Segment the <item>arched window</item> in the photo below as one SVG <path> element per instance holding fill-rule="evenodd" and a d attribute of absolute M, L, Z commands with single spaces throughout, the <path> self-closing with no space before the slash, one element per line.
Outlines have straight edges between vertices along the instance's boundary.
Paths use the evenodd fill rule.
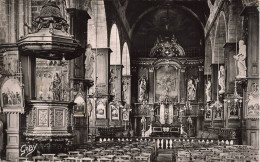
<path fill-rule="evenodd" d="M 122 56 L 122 64 L 124 67 L 122 73 L 123 76 L 130 75 L 130 60 L 129 49 L 127 43 L 125 42 L 123 47 Z"/>
<path fill-rule="evenodd" d="M 112 53 L 110 55 L 110 64 L 113 65 L 117 65 L 121 64 L 121 60 L 120 47 L 120 41 L 119 36 L 118 29 L 116 25 L 117 24 L 113 24 L 111 31 L 110 40 L 110 47 L 112 51 Z"/>

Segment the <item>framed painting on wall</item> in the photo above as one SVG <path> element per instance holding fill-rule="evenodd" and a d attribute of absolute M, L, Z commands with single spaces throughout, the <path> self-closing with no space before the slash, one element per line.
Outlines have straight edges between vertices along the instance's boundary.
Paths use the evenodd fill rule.
<path fill-rule="evenodd" d="M 205 116 L 204 117 L 205 121 L 211 121 L 212 119 L 212 109 L 207 109 L 205 112 Z"/>
<path fill-rule="evenodd" d="M 5 80 L 4 80 L 2 85 L 1 88 L 1 107 L 3 108 L 3 112 L 19 112 L 23 113 L 24 111 L 24 104 L 23 99 L 24 101 L 23 95 L 23 91 L 22 87 L 20 83 L 17 79 L 9 78 Z"/>
<path fill-rule="evenodd" d="M 119 120 L 119 108 L 116 106 L 118 105 L 116 105 L 112 103 L 113 104 L 110 104 L 111 118 L 111 120 Z"/>
<path fill-rule="evenodd" d="M 213 119 L 216 120 L 223 120 L 223 112 L 221 108 L 217 109 L 216 108 L 213 112 Z"/>
<path fill-rule="evenodd" d="M 86 112 L 86 104 L 83 96 L 80 92 L 75 98 L 74 103 L 76 103 L 76 105 L 74 107 L 74 117 L 84 117 Z"/>
<path fill-rule="evenodd" d="M 104 99 L 98 99 L 96 102 L 97 105 L 96 110 L 96 118 L 101 119 L 105 119 L 106 117 L 106 100 Z"/>

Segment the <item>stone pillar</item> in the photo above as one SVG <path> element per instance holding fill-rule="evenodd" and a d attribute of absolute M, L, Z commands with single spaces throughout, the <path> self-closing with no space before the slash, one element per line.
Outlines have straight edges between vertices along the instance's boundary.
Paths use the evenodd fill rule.
<path fill-rule="evenodd" d="M 182 67 L 180 70 L 180 102 L 181 104 L 185 104 L 186 98 L 186 89 L 185 86 L 186 88 L 185 83 L 185 73 L 186 67 Z"/>
<path fill-rule="evenodd" d="M 101 126 L 103 127 L 108 126 L 108 107 L 109 95 L 108 97 L 109 91 L 109 86 L 108 88 L 109 82 L 110 60 L 110 55 L 111 51 L 110 48 L 92 48 L 92 52 L 94 53 L 95 57 L 95 64 L 94 70 L 96 78 L 95 80 L 94 78 L 94 85 L 95 87 L 94 92 L 100 97 L 95 99 L 94 105 L 93 106 L 93 110 L 94 114 L 88 119 L 96 122 L 93 122 L 93 127 Z M 100 116 L 96 114 L 96 111 L 99 106 L 105 106 L 105 113 L 104 117 L 100 118 Z"/>
<path fill-rule="evenodd" d="M 199 78 L 198 78 L 199 80 L 199 84 L 197 88 L 198 102 L 198 103 L 202 104 L 204 100 L 204 92 L 206 92 L 202 90 L 204 90 L 204 67 L 202 66 L 198 66 L 199 70 Z"/>
<path fill-rule="evenodd" d="M 233 57 L 236 53 L 236 42 L 234 43 L 226 43 L 224 46 L 225 65 L 226 69 L 226 93 L 229 94 L 233 94 L 234 90 L 234 86 L 235 76 L 237 75 L 236 70 L 235 64 L 236 66 L 235 59 Z M 237 51 L 238 53 L 238 50 Z"/>
<path fill-rule="evenodd" d="M 259 147 L 259 124 L 258 113 L 254 115 L 258 117 L 257 118 L 251 117 L 248 115 L 247 107 L 248 108 L 248 96 L 253 93 L 253 89 L 258 89 L 258 95 L 259 93 L 259 89 L 257 88 L 252 88 L 256 84 L 259 88 L 259 13 L 258 6 L 246 6 L 242 12 L 242 16 L 244 16 L 244 21 L 245 43 L 247 47 L 247 89 L 245 89 L 243 96 L 244 106 L 243 104 L 245 122 L 243 122 L 243 128 L 242 132 L 244 132 L 242 135 L 242 143 L 247 145 L 251 145 L 257 147 Z"/>
<path fill-rule="evenodd" d="M 86 48 L 87 40 L 87 29 L 88 19 L 90 19 L 90 17 L 87 11 L 79 10 L 75 8 L 68 8 L 66 9 L 70 16 L 70 34 L 73 35 L 74 35 L 75 39 L 80 41 L 81 46 L 84 50 Z M 85 61 L 84 51 L 81 56 L 74 59 L 70 61 L 70 65 L 73 70 L 69 73 L 72 73 L 70 74 L 72 78 L 84 78 L 84 59 Z"/>
<path fill-rule="evenodd" d="M 19 156 L 19 137 L 19 114 L 17 113 L 8 113 L 7 116 L 7 128 L 6 130 L 7 134 L 7 138 L 6 155 L 6 159 L 8 160 L 15 161 Z"/>
<path fill-rule="evenodd" d="M 149 82 L 149 101 L 148 99 L 149 103 L 153 103 L 154 101 L 154 95 L 155 97 L 154 90 L 154 69 L 155 68 L 151 67 L 149 69 L 149 75 L 148 73 L 149 80 L 148 78 Z"/>

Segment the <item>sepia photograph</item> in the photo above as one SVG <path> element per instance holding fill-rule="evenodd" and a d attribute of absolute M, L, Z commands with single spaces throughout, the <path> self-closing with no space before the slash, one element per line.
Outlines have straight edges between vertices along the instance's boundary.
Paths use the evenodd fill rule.
<path fill-rule="evenodd" d="M 0 0 L 0 162 L 259 162 L 259 119 L 260 115 L 259 68 L 259 14 L 259 0 Z"/>

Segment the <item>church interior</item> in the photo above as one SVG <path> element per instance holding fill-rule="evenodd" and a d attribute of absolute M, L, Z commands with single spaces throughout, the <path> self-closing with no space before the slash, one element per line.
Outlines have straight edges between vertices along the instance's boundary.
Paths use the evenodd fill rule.
<path fill-rule="evenodd" d="M 0 6 L 0 156 L 2 161 L 28 161 L 102 162 L 187 162 L 191 161 L 224 162 L 259 162 L 259 0 L 75 0 L 0 0 Z"/>

